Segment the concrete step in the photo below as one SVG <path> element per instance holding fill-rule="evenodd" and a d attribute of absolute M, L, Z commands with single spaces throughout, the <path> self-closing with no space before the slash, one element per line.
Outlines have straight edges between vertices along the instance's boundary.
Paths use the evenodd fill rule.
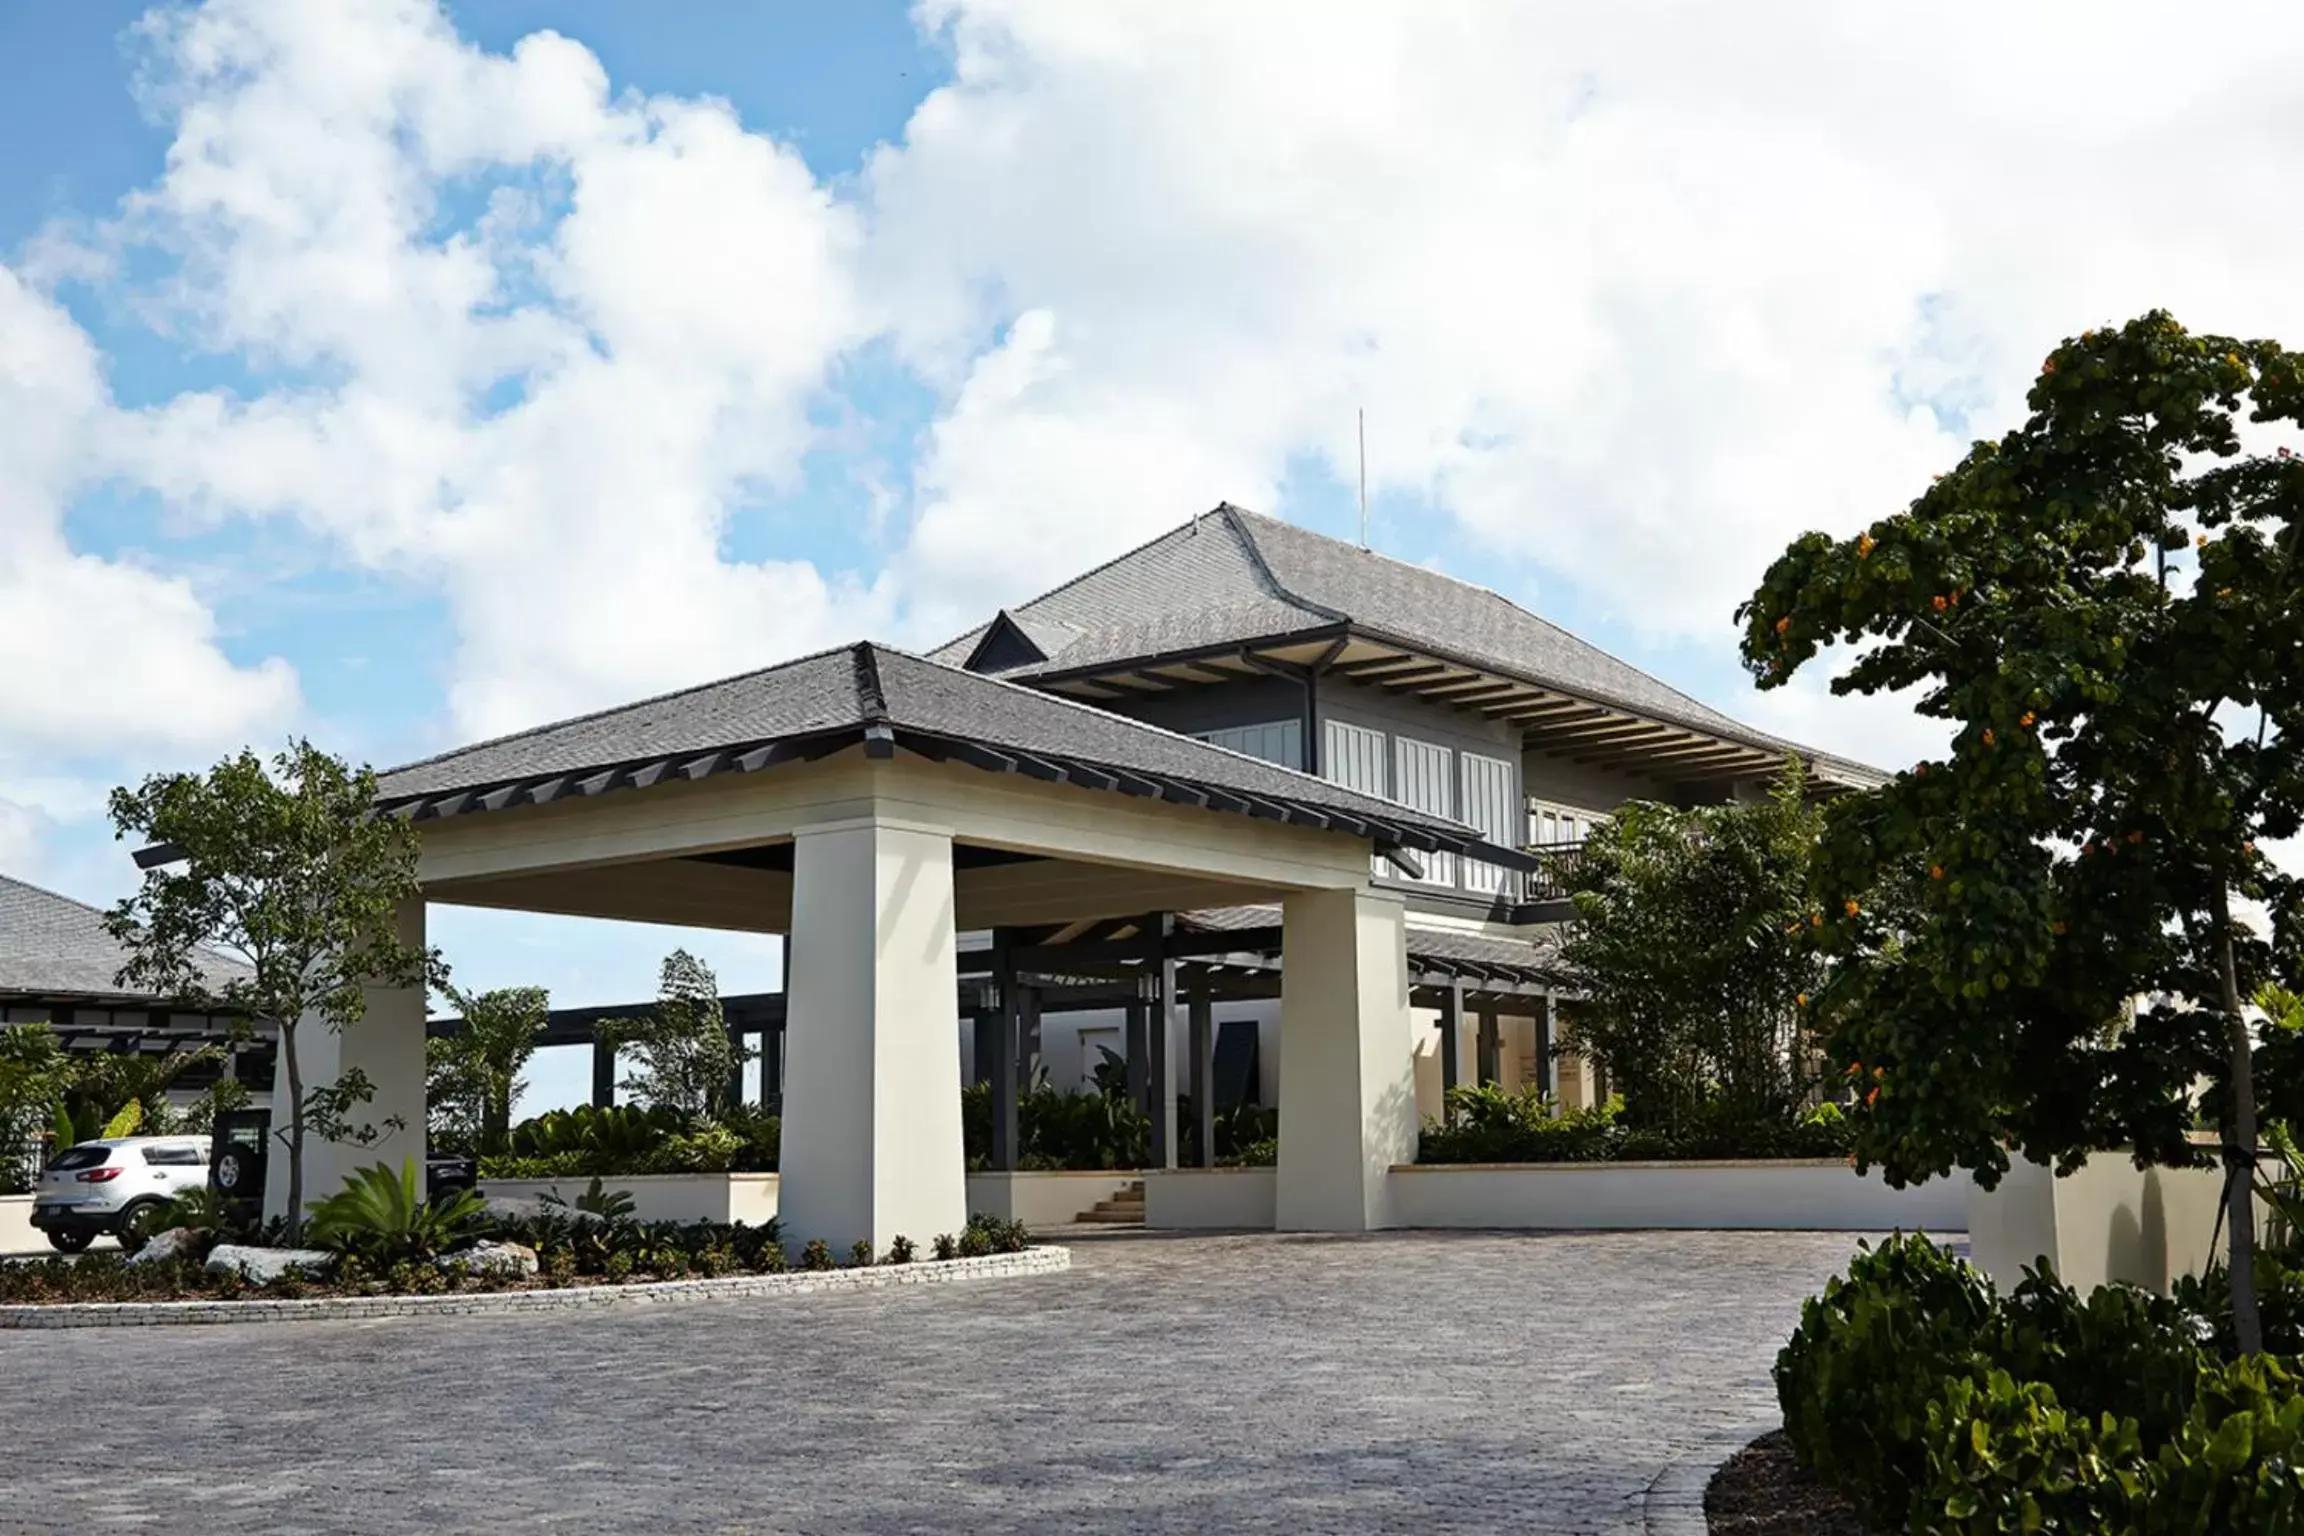
<path fill-rule="evenodd" d="M 1125 1210 L 1111 1210 L 1099 1208 L 1079 1213 L 1074 1218 L 1075 1224 L 1090 1225 L 1143 1225 L 1144 1214 L 1141 1208 Z"/>

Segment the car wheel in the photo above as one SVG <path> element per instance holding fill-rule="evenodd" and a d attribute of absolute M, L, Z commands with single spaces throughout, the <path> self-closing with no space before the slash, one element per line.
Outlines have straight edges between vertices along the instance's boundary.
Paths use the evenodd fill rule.
<path fill-rule="evenodd" d="M 116 1240 L 125 1252 L 132 1255 L 142 1249 L 151 1238 L 157 1234 L 166 1211 L 166 1202 L 153 1200 L 140 1200 L 131 1204 L 122 1214 L 115 1233 Z"/>
<path fill-rule="evenodd" d="M 77 1254 L 87 1249 L 92 1242 L 95 1235 L 92 1231 L 76 1228 L 68 1229 L 49 1229 L 47 1236 L 50 1243 L 57 1251 L 68 1254 Z"/>

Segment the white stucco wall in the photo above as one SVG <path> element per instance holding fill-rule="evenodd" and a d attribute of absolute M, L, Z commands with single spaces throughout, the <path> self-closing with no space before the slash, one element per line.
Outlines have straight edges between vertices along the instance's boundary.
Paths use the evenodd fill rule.
<path fill-rule="evenodd" d="M 1145 1174 L 1147 1229 L 1226 1229 L 1273 1230 L 1276 1219 L 1276 1170 L 1271 1167 L 1156 1170 Z"/>
<path fill-rule="evenodd" d="M 29 1219 L 33 1197 L 26 1196 L 0 1196 L 0 1255 L 50 1251 L 50 1246 L 44 1234 L 33 1228 Z"/>
<path fill-rule="evenodd" d="M 635 1217 L 645 1220 L 737 1222 L 760 1226 L 778 1214 L 779 1176 L 774 1173 L 729 1173 L 723 1174 L 639 1175 L 602 1178 L 603 1189 L 627 1193 L 633 1200 Z M 535 1201 L 549 1192 L 572 1204 L 591 1187 L 589 1177 L 552 1180 L 483 1180 L 478 1187 L 490 1199 Z"/>
<path fill-rule="evenodd" d="M 1965 1176 L 1893 1191 L 1876 1174 L 1860 1177 L 1839 1161 L 1513 1165 L 1404 1165 L 1392 1169 L 1392 1220 L 1400 1227 L 1588 1230 L 1655 1229 L 1842 1230 L 1958 1232 L 1966 1227 L 1968 1182 Z"/>
<path fill-rule="evenodd" d="M 1968 1202 L 1972 1258 L 2004 1293 L 2021 1281 L 2023 1267 L 2045 1257 L 2054 1263 L 2060 1278 L 2084 1293 L 2110 1281 L 2122 1281 L 2164 1294 L 2177 1276 L 2201 1274 L 2209 1261 L 2222 1195 L 2222 1173 L 2217 1170 L 2137 1169 L 2124 1153 L 2103 1153 L 2062 1179 L 2042 1164 L 2018 1160 L 1993 1191 L 1973 1190 Z M 2220 1239 L 2212 1253 L 2220 1256 L 2227 1245 Z"/>
<path fill-rule="evenodd" d="M 1136 1173 L 1123 1171 L 1046 1171 L 1015 1173 L 971 1173 L 967 1180 L 967 1212 L 1023 1221 L 1029 1229 L 1071 1224 L 1079 1214 L 1116 1194 L 1136 1179 Z"/>

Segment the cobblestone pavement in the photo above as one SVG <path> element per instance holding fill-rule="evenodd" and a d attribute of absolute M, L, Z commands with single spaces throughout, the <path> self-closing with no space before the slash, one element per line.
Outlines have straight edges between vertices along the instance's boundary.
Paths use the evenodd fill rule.
<path fill-rule="evenodd" d="M 0 1335 L 0 1425 L 14 1449 L 0 1484 L 0 1531 L 360 1532 L 473 1530 L 858 1532 L 1111 1531 L 1639 1533 L 1645 1486 L 1716 1431 L 1773 1417 L 1766 1371 L 1804 1296 L 1847 1261 L 1854 1239 L 1830 1234 L 1647 1233 L 1536 1235 L 1415 1233 L 1359 1239 L 1149 1236 L 1078 1242 L 1069 1275 L 941 1288 L 574 1314 Z"/>

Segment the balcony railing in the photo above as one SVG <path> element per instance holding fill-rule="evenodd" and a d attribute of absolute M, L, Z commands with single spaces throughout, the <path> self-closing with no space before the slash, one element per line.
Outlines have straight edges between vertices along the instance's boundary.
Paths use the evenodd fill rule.
<path fill-rule="evenodd" d="M 1542 868 L 1525 876 L 1525 901 L 1532 903 L 1566 900 L 1582 862 L 1584 843 L 1578 841 L 1527 845 L 1521 850 L 1539 859 Z"/>

